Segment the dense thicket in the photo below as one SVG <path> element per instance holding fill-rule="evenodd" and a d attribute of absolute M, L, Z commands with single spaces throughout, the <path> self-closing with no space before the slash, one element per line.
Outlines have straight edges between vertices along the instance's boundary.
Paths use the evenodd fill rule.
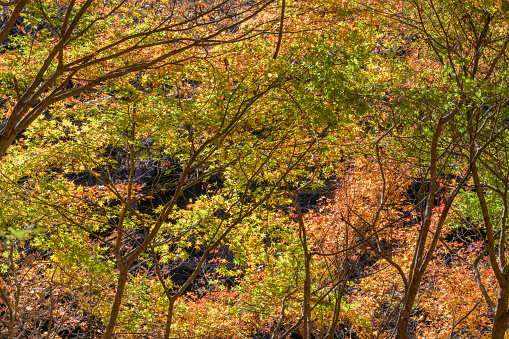
<path fill-rule="evenodd" d="M 509 322 L 509 273 L 507 239 L 509 176 L 509 102 L 508 83 L 509 5 L 503 1 L 431 0 L 354 2 L 339 0 L 299 1 L 178 1 L 13 0 L 1 3 L 0 40 L 0 154 L 0 338 L 308 338 L 504 338 Z"/>

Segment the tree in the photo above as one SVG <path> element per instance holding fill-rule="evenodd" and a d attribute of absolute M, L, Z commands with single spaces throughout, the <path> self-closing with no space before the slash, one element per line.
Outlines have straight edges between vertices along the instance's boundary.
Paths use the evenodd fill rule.
<path fill-rule="evenodd" d="M 387 64 L 394 64 L 417 77 L 411 82 L 396 77 L 394 87 L 385 88 L 385 100 L 390 108 L 389 119 L 380 119 L 387 122 L 387 132 L 405 128 L 408 134 L 401 140 L 406 144 L 407 156 L 412 156 L 423 166 L 421 172 L 421 188 L 417 199 L 419 203 L 426 202 L 423 207 L 416 206 L 421 212 L 421 227 L 412 262 L 407 278 L 408 283 L 398 321 L 397 338 L 408 338 L 407 329 L 413 306 L 423 277 L 432 258 L 453 202 L 469 179 L 477 176 L 477 163 L 484 153 L 505 131 L 503 108 L 507 99 L 502 89 L 506 86 L 505 53 L 509 40 L 507 33 L 506 6 L 501 4 L 477 4 L 466 1 L 414 1 L 391 3 L 392 8 L 384 7 L 373 8 L 375 13 L 388 21 L 381 33 L 379 54 L 383 57 L 400 57 L 396 63 L 388 59 Z M 437 228 L 431 232 L 430 226 L 436 199 L 444 202 Z M 486 224 L 489 240 L 494 236 L 490 226 Z M 493 337 L 498 339 L 502 334 L 494 328 Z M 497 270 L 502 286 L 505 278 Z M 462 149 L 470 149 L 469 155 L 463 155 Z M 440 186 L 448 186 L 446 191 L 440 191 Z M 456 178 L 452 181 L 445 178 L 452 176 Z M 492 265 L 496 266 L 493 252 Z M 478 196 L 482 200 L 480 187 Z M 408 47 L 413 40 L 414 47 Z"/>
<path fill-rule="evenodd" d="M 94 332 L 104 322 L 104 339 L 122 333 L 168 338 L 174 336 L 252 336 L 255 332 L 281 339 L 299 331 L 306 339 L 314 336 L 332 338 L 340 331 L 354 331 L 358 336 L 385 337 L 487 335 L 486 320 L 493 314 L 491 337 L 503 338 L 508 321 L 507 250 L 507 89 L 507 7 L 502 3 L 438 0 L 347 3 L 342 1 L 292 2 L 126 2 L 102 3 L 86 0 L 76 4 L 19 1 L 1 3 L 4 7 L 0 75 L 3 122 L 0 140 L 1 247 L 0 300 L 6 336 L 37 335 L 47 326 L 46 336 L 59 335 L 59 325 L 87 326 Z M 325 181 L 335 178 L 335 193 L 314 212 L 302 203 L 303 192 L 317 194 Z M 460 228 L 475 232 L 476 241 L 457 241 Z M 57 324 L 54 319 L 61 311 L 71 315 Z M 465 274 L 463 288 L 453 286 Z M 63 305 L 67 297 L 76 303 Z"/>
<path fill-rule="evenodd" d="M 4 119 L 0 140 L 0 154 L 4 155 L 17 136 L 50 107 L 59 102 L 92 92 L 101 84 L 142 70 L 157 69 L 166 65 L 177 65 L 185 60 L 201 58 L 207 55 L 213 46 L 241 41 L 261 34 L 275 18 L 266 13 L 261 16 L 274 2 L 270 1 L 250 2 L 215 1 L 200 2 L 172 1 L 162 3 L 149 1 L 133 3 L 125 0 L 105 3 L 91 0 L 81 2 L 73 0 L 65 3 L 49 1 L 32 2 L 25 0 L 1 2 L 3 23 L 0 34 L 2 62 L 0 66 L 2 113 Z"/>
<path fill-rule="evenodd" d="M 286 44 L 275 61 L 271 60 L 273 41 L 262 38 L 257 45 L 247 41 L 210 48 L 208 58 L 183 60 L 178 67 L 168 66 L 128 75 L 121 80 L 109 81 L 72 102 L 55 103 L 46 116 L 34 121 L 3 162 L 5 190 L 25 192 L 18 198 L 31 208 L 27 212 L 46 232 L 31 243 L 52 252 L 51 266 L 57 271 L 60 283 L 80 292 L 84 310 L 108 320 L 104 337 L 111 337 L 117 327 L 134 332 L 147 325 L 143 314 L 123 305 L 138 305 L 141 309 L 154 310 L 151 324 L 154 335 L 168 337 L 174 328 L 175 312 L 189 288 L 201 274 L 211 255 L 221 246 L 240 246 L 233 241 L 246 228 L 254 236 L 255 232 L 246 222 L 282 204 L 280 188 L 290 185 L 316 184 L 320 168 L 327 173 L 326 159 L 338 155 L 336 132 L 347 136 L 352 124 L 338 124 L 338 118 L 348 122 L 357 97 L 342 81 L 322 82 L 325 76 L 339 80 L 352 73 L 344 64 L 344 56 L 330 52 L 332 43 L 318 34 L 305 38 L 313 41 L 306 50 L 295 49 L 297 41 Z M 185 281 L 172 281 L 171 268 L 185 262 L 193 247 L 201 256 Z M 202 190 L 195 186 L 214 184 L 193 198 L 193 203 L 188 202 L 190 190 Z M 24 223 L 8 217 L 14 230 L 23 229 Z M 146 278 L 141 279 L 140 267 L 147 267 Z M 79 271 L 84 280 L 71 279 Z M 144 302 L 137 297 L 140 291 L 151 291 L 143 294 Z M 321 61 L 316 63 L 316 56 L 325 54 Z M 260 67 L 259 59 L 269 61 Z M 13 237 L 12 231 L 7 229 L 6 236 Z M 162 302 L 166 313 L 160 316 Z"/>

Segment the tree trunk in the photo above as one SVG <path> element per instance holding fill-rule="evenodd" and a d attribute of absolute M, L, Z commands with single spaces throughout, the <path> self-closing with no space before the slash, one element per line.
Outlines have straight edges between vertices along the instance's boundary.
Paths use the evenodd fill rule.
<path fill-rule="evenodd" d="M 167 321 L 165 329 L 164 338 L 165 339 L 169 339 L 171 331 L 172 317 L 175 300 L 177 299 L 171 298 L 169 302 L 168 310 L 167 315 Z"/>
<path fill-rule="evenodd" d="M 118 278 L 117 283 L 117 288 L 113 304 L 111 309 L 111 313 L 102 339 L 109 339 L 112 337 L 113 333 L 119 313 L 128 276 L 128 271 L 131 265 L 129 264 L 125 264 Z"/>
<path fill-rule="evenodd" d="M 491 339 L 504 339 L 509 319 L 508 305 L 509 297 L 509 288 L 500 288 L 494 313 Z"/>
<path fill-rule="evenodd" d="M 417 296 L 420 285 L 421 280 L 424 272 L 417 271 L 414 275 L 411 280 L 403 302 L 403 305 L 398 318 L 396 337 L 396 339 L 409 339 L 408 329 L 408 325 L 410 320 L 411 314 L 415 300 Z"/>

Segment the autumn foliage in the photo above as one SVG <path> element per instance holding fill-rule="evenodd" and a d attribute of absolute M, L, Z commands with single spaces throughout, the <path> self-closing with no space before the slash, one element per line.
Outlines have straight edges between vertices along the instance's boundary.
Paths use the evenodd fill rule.
<path fill-rule="evenodd" d="M 440 0 L 345 1 L 341 0 L 180 1 L 12 0 L 0 4 L 0 338 L 402 338 L 505 338 L 509 322 L 509 270 L 507 240 L 509 177 L 509 110 L 508 83 L 509 5 L 504 1 Z"/>

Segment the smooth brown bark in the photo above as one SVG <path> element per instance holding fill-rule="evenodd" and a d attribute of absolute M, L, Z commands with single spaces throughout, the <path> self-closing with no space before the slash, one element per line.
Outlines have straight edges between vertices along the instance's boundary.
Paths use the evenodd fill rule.
<path fill-rule="evenodd" d="M 312 257 L 312 253 L 310 253 L 308 245 L 306 228 L 304 222 L 302 213 L 298 199 L 298 198 L 294 190 L 292 193 L 293 203 L 297 213 L 298 218 L 299 230 L 299 235 L 304 254 L 305 263 L 304 264 L 305 274 L 303 290 L 304 294 L 302 305 L 302 314 L 303 318 L 302 337 L 305 339 L 311 339 L 311 308 L 310 304 L 311 286 L 311 281 L 310 262 Z"/>
<path fill-rule="evenodd" d="M 499 262 L 505 261 L 505 253 L 501 253 L 497 256 L 496 246 L 494 234 L 494 227 L 492 223 L 490 214 L 481 184 L 478 168 L 474 162 L 472 172 L 476 194 L 481 208 L 487 235 L 486 246 L 492 269 L 494 273 L 499 286 L 498 291 L 497 301 L 493 309 L 493 319 L 491 339 L 504 339 L 509 321 L 509 311 L 508 313 L 509 299 L 508 268 L 507 263 L 500 268 Z M 505 234 L 505 222 L 502 222 L 503 229 L 501 233 Z M 504 237 L 501 241 L 505 241 Z"/>
<path fill-rule="evenodd" d="M 29 0 L 17 0 L 16 5 L 9 18 L 5 24 L 0 32 L 0 44 L 2 44 L 7 37 L 10 31 L 14 25 L 20 14 L 24 8 L 28 1 Z M 1 5 L 4 6 L 6 5 Z"/>
<path fill-rule="evenodd" d="M 491 339 L 504 339 L 508 324 L 509 320 L 509 314 L 508 310 L 509 300 L 509 288 L 505 287 L 506 288 L 499 288 L 496 306 L 494 312 Z"/>

